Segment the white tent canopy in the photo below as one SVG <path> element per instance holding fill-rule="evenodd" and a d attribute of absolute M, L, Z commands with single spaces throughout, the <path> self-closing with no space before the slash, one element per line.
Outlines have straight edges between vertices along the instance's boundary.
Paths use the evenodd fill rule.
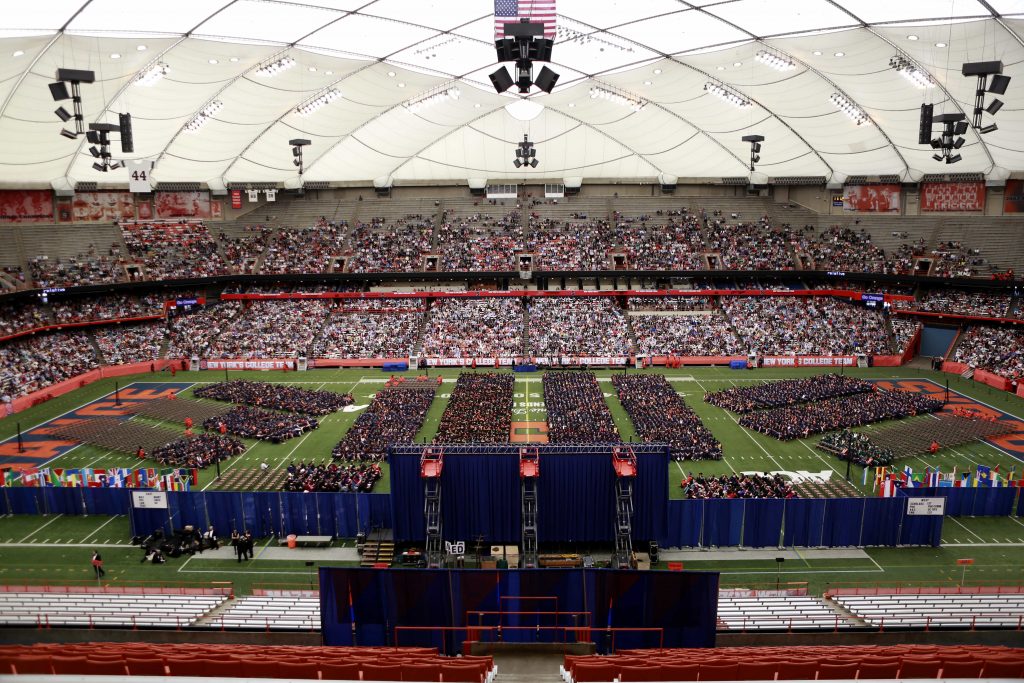
<path fill-rule="evenodd" d="M 486 75 L 495 69 L 493 0 L 123 0 L 42 0 L 5 5 L 0 37 L 0 182 L 5 185 L 128 180 L 94 170 L 86 141 L 63 138 L 48 87 L 58 67 L 95 70 L 97 82 L 82 86 L 85 121 L 117 123 L 117 112 L 132 113 L 136 159 L 155 159 L 155 181 L 282 182 L 296 177 L 287 140 L 298 137 L 313 141 L 304 151 L 306 181 L 429 181 L 581 177 L 589 179 L 655 179 L 660 175 L 716 178 L 748 175 L 749 146 L 740 137 L 755 133 L 765 136 L 758 171 L 771 177 L 897 174 L 914 180 L 926 173 L 983 173 L 995 176 L 1024 169 L 1024 0 L 557 0 L 558 32 L 550 67 L 561 76 L 551 95 L 535 90 L 528 97 L 537 107 L 512 106 L 521 96 L 495 93 Z M 1012 81 L 997 116 L 984 116 L 999 129 L 983 136 L 968 130 L 957 165 L 936 162 L 931 147 L 917 145 L 919 106 L 934 102 L 936 113 L 973 112 L 975 81 L 960 74 L 962 62 L 1000 60 Z M 888 65 L 900 53 L 931 77 L 935 87 L 919 89 Z M 514 148 L 526 133 L 537 146 L 536 169 L 513 168 Z M 843 96 L 867 116 L 860 126 L 833 105 L 832 95 Z M 333 89 L 341 96 L 304 117 L 296 108 Z M 166 64 L 167 74 L 148 87 L 133 82 L 153 64 Z M 222 106 L 194 133 L 185 125 L 214 100 Z M 257 74 L 258 68 L 287 56 L 295 65 L 268 78 Z M 750 104 L 739 108 L 704 89 L 711 82 Z M 775 70 L 755 58 L 762 51 L 793 63 L 790 70 Z M 591 97 L 594 87 L 632 99 L 638 106 L 625 106 L 612 97 Z M 430 106 L 405 106 L 438 92 Z"/>

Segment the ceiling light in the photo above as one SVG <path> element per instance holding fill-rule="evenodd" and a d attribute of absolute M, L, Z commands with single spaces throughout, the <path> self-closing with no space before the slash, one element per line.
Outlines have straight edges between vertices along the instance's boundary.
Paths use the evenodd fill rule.
<path fill-rule="evenodd" d="M 912 41 L 916 41 L 918 40 L 918 36 L 916 35 L 910 34 L 912 35 L 907 35 L 907 39 Z"/>
<path fill-rule="evenodd" d="M 404 82 L 399 82 L 397 85 L 397 87 L 402 88 L 406 87 Z"/>
<path fill-rule="evenodd" d="M 936 44 L 935 42 L 935 47 L 939 48 L 943 48 L 947 47 L 947 43 L 943 42 L 937 42 Z"/>
<path fill-rule="evenodd" d="M 569 103 L 568 106 L 569 108 L 573 108 L 575 107 L 575 103 Z"/>
<path fill-rule="evenodd" d="M 118 53 L 111 53 L 110 56 L 110 58 L 115 60 L 121 58 L 121 55 Z"/>
<path fill-rule="evenodd" d="M 811 53 L 815 56 L 821 56 L 822 54 L 823 53 L 819 50 L 816 50 Z"/>
<path fill-rule="evenodd" d="M 621 106 L 630 107 L 633 111 L 638 112 L 647 104 L 646 100 L 634 95 L 613 90 L 606 87 L 595 86 L 590 89 L 590 95 L 592 99 L 605 99 Z"/>
<path fill-rule="evenodd" d="M 316 72 L 317 70 L 317 68 L 315 66 L 311 66 L 307 68 L 309 72 Z"/>
<path fill-rule="evenodd" d="M 796 66 L 792 60 L 774 53 L 762 50 L 755 55 L 755 59 L 765 65 L 780 71 L 786 71 L 794 69 Z"/>
<path fill-rule="evenodd" d="M 388 71 L 387 74 L 390 77 L 394 77 L 396 76 L 396 72 L 392 71 Z"/>
<path fill-rule="evenodd" d="M 147 46 L 146 45 L 140 44 L 141 45 L 137 45 L 136 50 L 140 52 L 142 52 L 147 50 Z"/>
<path fill-rule="evenodd" d="M 653 72 L 655 75 L 659 75 L 662 73 L 662 69 L 658 68 L 657 68 L 653 70 Z"/>
<path fill-rule="evenodd" d="M 649 86 L 653 84 L 653 82 L 649 80 L 646 80 L 642 83 L 646 86 Z"/>
<path fill-rule="evenodd" d="M 750 106 L 751 102 L 746 98 L 726 88 L 721 84 L 713 82 L 708 82 L 703 86 L 706 91 L 733 105 L 740 108 Z"/>
<path fill-rule="evenodd" d="M 841 57 L 845 56 L 845 52 L 839 51 L 838 51 L 834 53 L 835 58 L 836 57 Z"/>
<path fill-rule="evenodd" d="M 866 123 L 871 123 L 865 112 L 845 96 L 840 93 L 833 93 L 829 100 L 841 111 L 845 114 L 859 126 Z"/>
<path fill-rule="evenodd" d="M 296 65 L 296 61 L 289 56 L 285 56 L 279 59 L 261 66 L 255 72 L 257 76 L 266 77 L 272 77 Z"/>
<path fill-rule="evenodd" d="M 212 65 L 215 65 L 219 63 L 219 60 L 215 59 L 216 58 L 212 58 L 208 60 L 208 63 Z"/>
<path fill-rule="evenodd" d="M 889 60 L 889 66 L 894 69 L 915 86 L 920 89 L 931 88 L 936 85 L 932 78 L 923 70 L 917 66 L 915 62 L 905 55 L 901 54 L 897 54 Z"/>
<path fill-rule="evenodd" d="M 206 105 L 198 114 L 185 125 L 185 130 L 189 132 L 198 132 L 223 106 L 223 102 L 217 100 L 213 100 Z"/>
<path fill-rule="evenodd" d="M 229 61 L 233 63 L 237 63 L 239 60 L 239 58 L 237 57 L 230 57 Z"/>
<path fill-rule="evenodd" d="M 167 75 L 170 69 L 167 64 L 160 62 L 156 62 L 148 67 L 140 73 L 134 82 L 135 85 L 148 87 L 152 86 L 162 78 Z"/>
<path fill-rule="evenodd" d="M 341 92 L 336 89 L 331 88 L 320 93 L 297 107 L 295 111 L 301 116 L 309 116 L 321 108 L 330 103 L 342 98 Z"/>
<path fill-rule="evenodd" d="M 332 70 L 328 70 L 324 72 L 326 76 L 327 75 L 329 76 L 334 74 Z"/>
<path fill-rule="evenodd" d="M 22 50 L 17 50 L 12 53 L 13 58 L 14 57 L 19 57 L 24 55 L 24 51 Z"/>
<path fill-rule="evenodd" d="M 717 69 L 717 70 L 721 71 L 725 70 L 726 67 L 722 66 L 718 66 Z"/>
<path fill-rule="evenodd" d="M 449 98 L 457 101 L 461 95 L 461 91 L 456 86 L 450 86 L 432 92 L 404 103 L 404 106 L 412 113 L 416 113 L 422 109 L 430 107 L 443 101 Z"/>
<path fill-rule="evenodd" d="M 734 62 L 733 65 L 734 67 L 738 67 L 742 66 L 742 62 L 736 61 L 738 62 Z"/>

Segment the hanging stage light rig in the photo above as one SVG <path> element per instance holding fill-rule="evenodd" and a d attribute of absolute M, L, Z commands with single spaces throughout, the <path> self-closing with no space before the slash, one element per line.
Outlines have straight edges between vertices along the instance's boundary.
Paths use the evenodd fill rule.
<path fill-rule="evenodd" d="M 931 147 L 940 151 L 933 155 L 933 159 L 949 165 L 961 161 L 962 157 L 959 153 L 953 154 L 953 150 L 959 150 L 964 144 L 966 140 L 962 137 L 967 131 L 969 126 L 964 113 L 950 113 L 932 116 L 932 123 L 940 123 L 944 126 L 940 137 L 930 140 Z M 924 117 L 922 112 L 922 127 Z"/>
<path fill-rule="evenodd" d="M 964 63 L 962 67 L 962 75 L 966 77 L 977 76 L 977 83 L 972 123 L 973 127 L 978 130 L 981 135 L 996 131 L 999 127 L 994 123 L 987 126 L 982 126 L 982 111 L 994 116 L 1002 107 L 1004 103 L 996 97 L 989 104 L 985 105 L 985 92 L 1001 95 L 1005 94 L 1011 77 L 1002 75 L 1003 65 L 1001 61 L 984 62 Z M 987 82 L 990 75 L 992 78 L 991 83 Z"/>
<path fill-rule="evenodd" d="M 303 147 L 310 145 L 311 141 L 308 139 L 293 139 L 288 142 L 292 147 L 293 163 L 298 169 L 299 176 L 301 177 L 304 172 L 303 155 Z"/>
<path fill-rule="evenodd" d="M 750 161 L 749 170 L 754 173 L 755 169 L 755 164 L 760 161 L 761 142 L 765 140 L 764 136 L 755 134 L 741 137 L 742 141 L 750 143 L 751 147 Z"/>
<path fill-rule="evenodd" d="M 73 103 L 73 113 L 69 113 L 63 106 L 59 106 L 54 113 L 64 122 L 74 119 L 74 131 L 62 128 L 60 135 L 73 140 L 85 133 L 84 116 L 82 109 L 82 100 L 80 90 L 80 83 L 95 83 L 95 76 L 94 71 L 58 68 L 56 74 L 57 81 L 48 85 L 53 101 L 59 102 L 70 99 Z M 68 82 L 71 86 L 70 93 L 67 86 Z"/>
<path fill-rule="evenodd" d="M 533 75 L 533 61 L 550 62 L 553 45 L 553 40 L 544 38 L 544 24 L 534 23 L 522 18 L 519 23 L 506 23 L 504 33 L 506 37 L 495 41 L 498 62 L 515 62 L 516 79 L 513 79 L 506 67 L 502 66 L 489 76 L 496 92 L 503 93 L 515 84 L 521 94 L 529 94 L 531 86 L 535 85 L 544 92 L 550 94 L 560 76 L 545 65 L 534 80 Z"/>
<path fill-rule="evenodd" d="M 516 147 L 516 157 L 513 162 L 515 167 L 519 168 L 525 165 L 535 169 L 539 162 L 536 158 L 536 150 L 534 144 L 528 140 L 528 135 L 524 134 L 524 140 Z"/>

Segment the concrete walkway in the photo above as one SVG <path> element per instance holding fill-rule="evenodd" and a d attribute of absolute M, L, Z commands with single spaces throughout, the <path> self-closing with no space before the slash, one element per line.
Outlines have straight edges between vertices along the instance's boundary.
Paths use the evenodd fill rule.
<path fill-rule="evenodd" d="M 258 560 L 281 561 L 320 561 L 359 562 L 359 557 L 354 547 L 305 548 L 290 549 L 273 545 L 269 545 L 264 547 L 258 546 L 254 549 L 254 559 Z M 201 554 L 197 553 L 192 557 L 193 561 L 210 560 L 237 560 L 234 547 L 228 546 L 223 546 L 216 550 L 206 550 Z"/>
<path fill-rule="evenodd" d="M 784 557 L 788 561 L 838 559 L 868 559 L 869 557 L 863 549 L 855 548 L 824 548 L 820 549 L 806 548 L 798 550 L 792 549 L 754 549 L 723 548 L 715 550 L 689 549 L 679 550 L 661 550 L 659 558 L 663 561 L 730 561 L 773 560 L 778 557 Z"/>

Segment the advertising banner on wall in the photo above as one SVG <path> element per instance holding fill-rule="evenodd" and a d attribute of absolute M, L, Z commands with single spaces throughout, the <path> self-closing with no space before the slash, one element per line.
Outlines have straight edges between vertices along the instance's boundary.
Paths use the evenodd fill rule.
<path fill-rule="evenodd" d="M 1017 179 L 1007 180 L 1004 195 L 1004 213 L 1024 213 L 1024 180 Z"/>
<path fill-rule="evenodd" d="M 844 187 L 844 200 L 843 207 L 845 211 L 892 213 L 898 212 L 900 208 L 900 184 L 879 184 L 877 185 L 856 185 Z"/>
<path fill-rule="evenodd" d="M 176 192 L 156 192 L 154 198 L 157 219 L 192 218 L 206 219 L 220 217 L 220 202 L 211 202 L 209 193 L 204 191 L 178 191 Z"/>
<path fill-rule="evenodd" d="M 0 223 L 52 223 L 55 219 L 53 195 L 50 190 L 1 190 L 0 195 Z"/>
<path fill-rule="evenodd" d="M 923 212 L 966 211 L 983 211 L 985 202 L 985 183 L 980 182 L 971 182 L 925 183 L 921 187 L 920 206 Z"/>
<path fill-rule="evenodd" d="M 766 356 L 762 358 L 762 366 L 767 367 L 837 367 L 842 366 L 851 367 L 856 365 L 856 357 L 852 356 Z"/>
<path fill-rule="evenodd" d="M 76 192 L 72 202 L 72 217 L 75 222 L 109 222 L 136 219 L 133 194 L 126 192 Z"/>

